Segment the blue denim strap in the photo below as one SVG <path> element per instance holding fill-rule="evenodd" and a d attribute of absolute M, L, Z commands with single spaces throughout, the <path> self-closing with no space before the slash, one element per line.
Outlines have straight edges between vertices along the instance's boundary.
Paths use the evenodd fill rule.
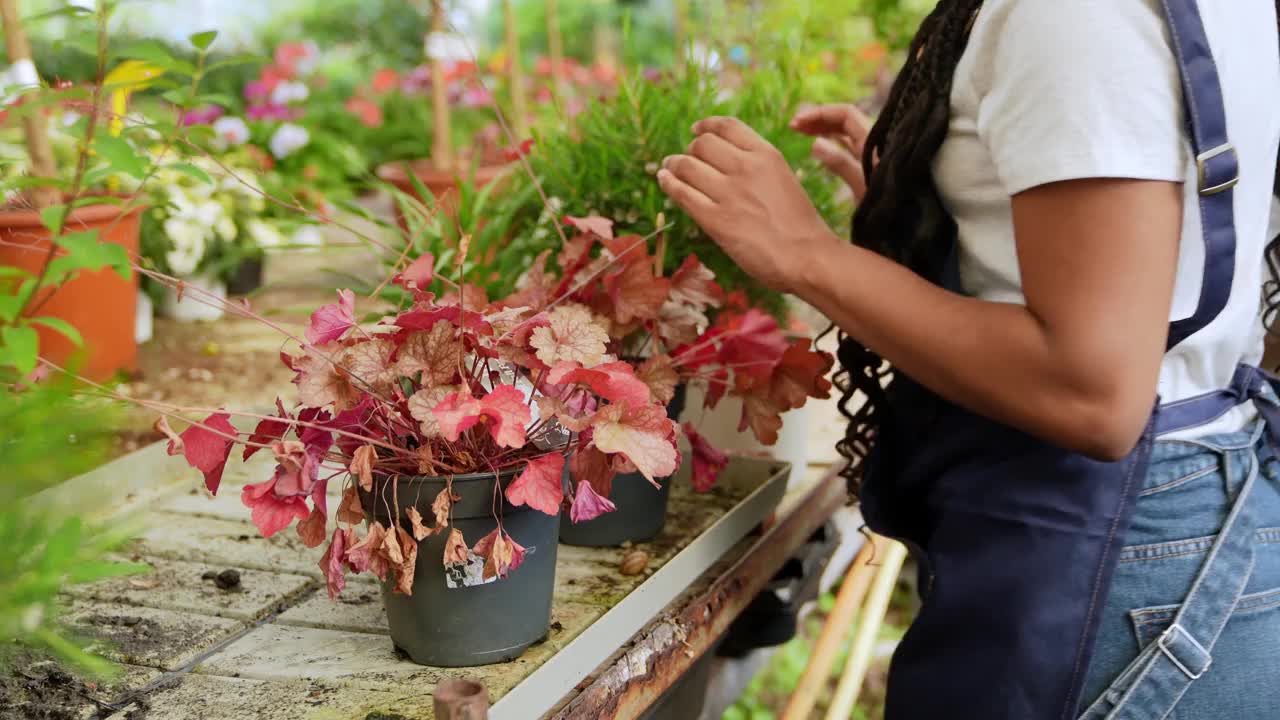
<path fill-rule="evenodd" d="M 1199 573 L 1168 629 L 1154 642 L 1147 646 L 1129 666 L 1082 716 L 1081 720 L 1161 720 L 1169 715 L 1186 691 L 1211 665 L 1213 648 L 1248 583 L 1254 562 L 1253 546 L 1258 520 L 1250 495 L 1260 473 L 1256 456 L 1251 456 L 1248 474 L 1238 493 L 1232 508 Z M 1275 446 L 1276 429 L 1280 429 L 1280 410 L 1271 399 L 1257 396 L 1256 403 L 1267 427 L 1270 442 Z"/>
<path fill-rule="evenodd" d="M 1209 324 L 1225 307 L 1230 297 L 1235 265 L 1236 235 L 1234 220 L 1234 188 L 1239 176 L 1238 155 L 1228 139 L 1224 99 L 1216 66 L 1199 12 L 1196 0 L 1162 0 L 1181 74 L 1190 140 L 1196 158 L 1198 191 L 1205 248 L 1205 266 L 1202 285 L 1195 312 L 1190 317 L 1172 322 L 1166 347 L 1171 349 Z"/>

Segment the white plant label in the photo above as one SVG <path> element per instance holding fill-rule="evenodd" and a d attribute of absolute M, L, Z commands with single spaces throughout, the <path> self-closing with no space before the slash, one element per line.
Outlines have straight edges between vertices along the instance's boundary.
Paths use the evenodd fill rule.
<path fill-rule="evenodd" d="M 485 559 L 474 552 L 474 550 L 468 549 L 467 563 L 459 565 L 450 565 L 445 567 L 445 579 L 448 589 L 455 589 L 479 586 L 492 583 L 502 579 L 497 576 L 485 579 L 484 574 Z M 534 552 L 534 548 L 530 547 L 525 549 L 526 557 Z"/>

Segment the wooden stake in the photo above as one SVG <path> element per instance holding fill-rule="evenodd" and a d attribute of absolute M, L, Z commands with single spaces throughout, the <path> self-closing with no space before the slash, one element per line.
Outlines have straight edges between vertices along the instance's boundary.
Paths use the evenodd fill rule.
<path fill-rule="evenodd" d="M 462 678 L 441 681 L 433 691 L 433 708 L 435 720 L 484 720 L 488 719 L 489 700 L 486 688 L 478 682 Z"/>
<path fill-rule="evenodd" d="M 35 111 L 23 113 L 22 123 L 29 158 L 31 174 L 34 178 L 56 180 L 57 169 L 48 133 L 47 120 L 42 112 Z M 29 64 L 35 74 L 29 42 L 22 25 L 16 0 L 0 0 L 0 21 L 2 21 L 9 60 L 12 65 Z M 56 205 L 60 200 L 60 193 L 55 186 L 37 186 L 31 190 L 31 200 L 37 209 Z"/>
<path fill-rule="evenodd" d="M 826 720 L 847 720 L 851 715 L 870 663 L 872 653 L 890 601 L 891 596 L 907 554 L 905 546 L 895 541 L 890 541 L 883 563 L 879 569 L 857 626 L 850 656 L 841 676 L 836 692 L 826 716 Z"/>
<path fill-rule="evenodd" d="M 529 136 L 527 101 L 523 72 L 521 64 L 519 39 L 513 0 L 503 0 L 506 31 L 506 45 L 508 56 L 509 79 L 512 113 L 512 126 L 518 143 Z"/>
<path fill-rule="evenodd" d="M 549 59 L 551 67 L 552 87 L 553 98 L 558 104 L 561 98 L 561 79 L 560 74 L 563 69 L 564 59 L 563 44 L 558 12 L 558 0 L 545 0 L 545 6 L 549 52 Z"/>
<path fill-rule="evenodd" d="M 869 564 L 876 555 L 876 547 L 885 545 L 887 541 L 877 535 L 867 539 L 851 564 L 837 595 L 835 605 L 824 624 L 807 666 L 782 715 L 782 720 L 807 720 L 822 690 L 825 686 L 843 640 L 868 589 L 876 568 Z"/>
<path fill-rule="evenodd" d="M 432 0 L 430 34 L 427 41 L 432 83 L 433 127 L 432 163 L 438 169 L 449 171 L 455 170 L 455 160 L 451 141 L 450 110 L 448 103 L 448 90 L 446 86 L 444 60 L 439 57 L 441 48 L 432 48 L 433 42 L 438 43 L 445 30 L 445 13 L 444 0 Z"/>

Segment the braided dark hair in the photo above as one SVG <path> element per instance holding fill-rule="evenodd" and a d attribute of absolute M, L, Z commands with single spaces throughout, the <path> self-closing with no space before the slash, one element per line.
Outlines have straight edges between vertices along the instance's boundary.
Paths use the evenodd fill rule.
<path fill-rule="evenodd" d="M 939 283 L 956 237 L 956 223 L 944 208 L 932 175 L 932 161 L 946 136 L 950 118 L 950 96 L 954 74 L 982 0 L 941 0 L 923 22 L 909 48 L 907 59 L 866 142 L 863 159 L 868 189 L 853 219 L 853 242 L 902 264 L 928 279 Z M 838 354 L 841 367 L 834 380 L 841 393 L 840 410 L 849 422 L 845 437 L 836 448 L 849 462 L 843 472 L 852 493 L 858 495 L 863 462 L 869 453 L 887 407 L 884 386 L 893 373 L 885 361 L 856 340 L 841 333 Z M 852 404 L 857 394 L 864 396 L 860 405 Z"/>
<path fill-rule="evenodd" d="M 932 176 L 932 161 L 947 134 L 950 117 L 950 97 L 954 73 L 983 0 L 940 0 L 912 41 L 906 63 L 893 86 L 885 106 L 868 136 L 863 158 L 868 190 L 853 219 L 853 242 L 900 263 L 933 282 L 939 283 L 956 239 L 956 223 L 943 206 Z M 875 353 L 842 332 L 838 354 L 841 366 L 834 379 L 842 394 L 838 407 L 849 423 L 845 438 L 836 445 L 841 455 L 849 461 L 843 473 L 855 498 L 859 494 L 863 464 L 889 411 L 885 389 L 892 380 L 892 368 Z M 1269 242 L 1265 253 L 1270 277 L 1264 287 L 1263 323 L 1272 335 L 1280 338 L 1280 236 Z M 1277 162 L 1276 193 L 1280 198 L 1280 161 Z M 853 400 L 860 393 L 864 402 L 855 406 Z"/>

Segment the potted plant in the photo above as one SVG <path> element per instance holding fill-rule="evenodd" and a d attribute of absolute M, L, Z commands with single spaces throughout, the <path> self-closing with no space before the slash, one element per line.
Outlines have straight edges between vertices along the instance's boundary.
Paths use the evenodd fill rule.
<path fill-rule="evenodd" d="M 828 398 L 830 382 L 825 378 L 834 361 L 828 354 L 811 350 L 809 338 L 788 338 L 772 316 L 747 306 L 741 292 L 727 299 L 712 273 L 696 256 L 687 256 L 669 277 L 662 272 L 665 243 L 659 230 L 656 253 L 648 252 L 648 239 L 638 235 L 615 237 L 612 222 L 603 217 L 565 218 L 565 223 L 574 230 L 552 262 L 551 252 L 543 251 L 519 281 L 517 290 L 499 303 L 505 306 L 546 309 L 553 329 L 591 320 L 607 331 L 607 351 L 637 366 L 637 374 L 649 387 L 652 402 L 666 406 L 669 419 L 676 421 L 685 407 L 685 388 L 693 383 L 703 386 L 706 407 L 713 408 L 727 395 L 742 401 L 739 433 L 749 430 L 766 446 L 775 443 L 783 412 L 803 406 L 809 397 Z M 575 454 L 565 471 L 569 484 L 590 483 L 596 493 L 627 510 L 593 518 L 574 515 L 561 528 L 561 541 L 571 545 L 608 546 L 650 540 L 663 529 L 670 486 L 668 478 L 646 478 L 633 473 L 619 473 L 588 447 Z M 692 450 L 692 482 L 698 492 L 710 491 L 729 459 L 702 436 L 691 422 L 683 428 Z"/>
<path fill-rule="evenodd" d="M 264 537 L 292 526 L 309 547 L 329 543 L 321 563 L 332 597 L 342 590 L 347 572 L 370 572 L 381 581 L 393 642 L 417 662 L 440 666 L 476 665 L 509 660 L 545 634 L 549 625 L 559 514 L 564 503 L 575 517 L 593 517 L 613 508 L 587 480 L 566 492 L 561 483 L 566 457 L 588 453 L 610 466 L 657 478 L 671 474 L 678 464 L 677 429 L 631 366 L 605 353 L 607 331 L 590 319 L 564 328 L 552 311 L 468 304 L 466 293 L 439 298 L 427 288 L 457 286 L 434 275 L 434 258 L 424 255 L 398 272 L 392 281 L 412 295 L 413 303 L 372 323 L 356 323 L 353 292 L 339 291 L 339 302 L 317 309 L 295 350 L 281 357 L 296 374 L 297 399 L 245 432 L 230 424 L 235 412 L 221 409 L 176 435 L 163 420 L 157 427 L 171 437 L 169 449 L 203 472 L 208 490 L 217 492 L 232 446 L 243 446 L 243 458 L 268 450 L 278 462 L 271 478 L 244 487 L 240 494 Z M 327 485 L 345 476 L 336 529 L 328 527 Z M 182 409 L 143 401 L 170 416 Z"/>

